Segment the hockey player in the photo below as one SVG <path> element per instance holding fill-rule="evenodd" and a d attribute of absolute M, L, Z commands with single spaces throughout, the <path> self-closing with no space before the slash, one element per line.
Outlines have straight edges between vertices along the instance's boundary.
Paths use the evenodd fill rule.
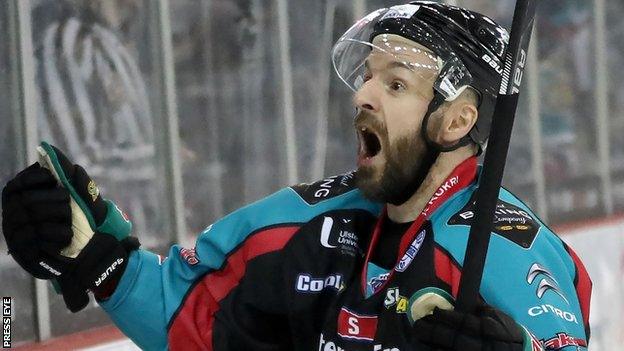
<path fill-rule="evenodd" d="M 517 198 L 505 189 L 501 189 L 481 291 L 482 306 L 472 315 L 453 311 L 474 204 L 473 196 L 480 180 L 476 157 L 487 139 L 508 33 L 485 16 L 461 8 L 425 1 L 375 11 L 356 23 L 334 46 L 333 63 L 340 78 L 352 88 L 358 113 L 354 123 L 359 138 L 358 171 L 284 189 L 219 220 L 201 233 L 193 250 L 173 246 L 167 258 L 139 249 L 137 241 L 129 236 L 132 227 L 112 202 L 103 199 L 83 168 L 73 164 L 58 150 L 43 142 L 41 164 L 32 165 L 8 183 L 3 192 L 3 230 L 11 253 L 21 266 L 36 277 L 56 280 L 70 309 L 79 310 L 86 302 L 86 290 L 92 291 L 119 328 L 143 349 L 158 350 L 475 350 L 506 351 L 537 350 L 585 350 L 589 336 L 589 304 L 591 281 L 577 256 Z"/>

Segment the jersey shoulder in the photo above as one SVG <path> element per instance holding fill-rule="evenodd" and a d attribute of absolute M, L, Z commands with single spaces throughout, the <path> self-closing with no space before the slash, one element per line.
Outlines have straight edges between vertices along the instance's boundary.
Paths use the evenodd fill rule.
<path fill-rule="evenodd" d="M 516 196 L 505 188 L 501 188 L 493 220 L 492 237 L 492 242 L 503 243 L 507 251 L 517 251 L 529 255 L 546 249 L 553 250 L 560 255 L 568 256 L 565 246 L 559 237 L 546 225 L 539 218 L 527 205 Z M 475 204 L 476 186 L 472 185 L 457 194 L 444 204 L 431 218 L 436 236 L 436 242 L 445 248 L 463 263 L 463 256 L 471 225 L 475 215 Z"/>
<path fill-rule="evenodd" d="M 284 202 L 287 206 L 283 208 L 286 213 L 294 218 L 298 218 L 302 222 L 306 222 L 319 215 L 330 211 L 341 210 L 363 210 L 371 213 L 375 215 L 379 214 L 383 208 L 383 204 L 373 202 L 365 198 L 355 184 L 355 171 L 351 171 L 346 173 L 328 177 L 321 180 L 310 183 L 302 183 L 288 187 L 275 194 L 275 198 L 268 201 L 277 203 Z"/>
<path fill-rule="evenodd" d="M 339 175 L 330 177 L 308 184 L 304 183 L 282 189 L 271 195 L 235 211 L 219 220 L 202 232 L 202 236 L 211 232 L 210 237 L 218 236 L 219 240 L 230 240 L 239 242 L 252 233 L 269 228 L 284 226 L 299 226 L 324 213 L 336 210 L 363 210 L 376 215 L 381 212 L 382 205 L 365 199 L 354 183 L 354 171 Z"/>
<path fill-rule="evenodd" d="M 577 266 L 566 245 L 533 211 L 516 196 L 506 189 L 501 188 L 494 217 L 482 287 L 490 283 L 495 287 L 506 282 L 508 287 L 514 286 L 521 290 L 530 288 L 527 280 L 531 270 L 537 267 L 548 272 L 552 277 L 561 282 L 562 295 L 571 297 L 576 295 L 573 282 L 577 272 Z M 475 193 L 476 187 L 474 185 L 457 194 L 432 216 L 432 223 L 436 245 L 450 256 L 459 266 L 463 265 L 471 224 L 474 217 Z"/>
<path fill-rule="evenodd" d="M 346 173 L 325 178 L 316 182 L 308 183 L 301 183 L 288 188 L 298 195 L 300 199 L 310 206 L 313 206 L 340 196 L 350 192 L 356 190 L 355 181 L 355 171 L 351 171 Z"/>
<path fill-rule="evenodd" d="M 497 307 L 510 315 L 519 323 L 527 327 L 541 339 L 547 340 L 561 332 L 583 338 L 586 334 L 588 312 L 577 294 L 577 265 L 563 241 L 539 219 L 537 215 L 517 197 L 506 189 L 501 188 L 494 218 L 494 224 L 483 274 L 480 293 L 487 303 Z M 474 215 L 474 195 L 477 186 L 473 185 L 454 196 L 431 216 L 436 246 L 452 258 L 460 270 L 463 264 L 470 228 Z"/>

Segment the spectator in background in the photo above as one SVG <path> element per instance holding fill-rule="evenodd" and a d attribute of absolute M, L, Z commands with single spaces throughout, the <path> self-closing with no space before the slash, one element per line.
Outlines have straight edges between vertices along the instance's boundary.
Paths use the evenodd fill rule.
<path fill-rule="evenodd" d="M 134 41 L 134 46 L 120 38 L 125 36 L 136 36 L 141 24 L 136 22 L 136 12 L 140 10 L 138 1 L 104 1 L 96 0 L 83 2 L 42 0 L 35 2 L 32 15 L 36 68 L 40 138 L 63 146 L 92 169 L 95 177 L 108 179 L 108 190 L 118 194 L 122 203 L 129 208 L 137 225 L 142 229 L 149 246 L 159 245 L 152 228 L 163 228 L 162 223 L 148 226 L 146 218 L 156 216 L 161 211 L 157 195 L 158 183 L 163 179 L 157 179 L 156 143 L 154 110 L 150 106 L 146 80 L 142 71 L 150 69 L 150 62 L 141 62 L 136 58 L 149 47 L 144 41 Z"/>

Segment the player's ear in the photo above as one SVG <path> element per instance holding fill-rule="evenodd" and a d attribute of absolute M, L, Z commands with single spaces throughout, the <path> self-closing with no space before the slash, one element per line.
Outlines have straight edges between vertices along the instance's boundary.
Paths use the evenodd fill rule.
<path fill-rule="evenodd" d="M 478 117 L 478 111 L 474 102 L 467 98 L 460 97 L 450 105 L 444 116 L 443 114 L 438 137 L 438 143 L 445 146 L 452 145 L 456 143 L 463 137 L 468 134 L 476 122 Z"/>

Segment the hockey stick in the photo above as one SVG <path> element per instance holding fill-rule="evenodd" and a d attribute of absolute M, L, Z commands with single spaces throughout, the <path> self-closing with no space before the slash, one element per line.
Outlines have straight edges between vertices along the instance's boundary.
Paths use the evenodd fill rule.
<path fill-rule="evenodd" d="M 535 15 L 537 0 L 517 0 L 513 18 L 509 44 L 507 49 L 503 75 L 500 89 L 493 115 L 493 121 L 489 135 L 489 140 L 478 190 L 476 195 L 475 216 L 471 226 L 460 282 L 456 307 L 460 312 L 472 312 L 477 307 L 481 282 L 491 233 L 493 225 L 493 218 L 498 198 L 514 120 L 519 97 L 520 88 L 525 66 L 527 61 L 527 53 L 532 31 Z"/>

